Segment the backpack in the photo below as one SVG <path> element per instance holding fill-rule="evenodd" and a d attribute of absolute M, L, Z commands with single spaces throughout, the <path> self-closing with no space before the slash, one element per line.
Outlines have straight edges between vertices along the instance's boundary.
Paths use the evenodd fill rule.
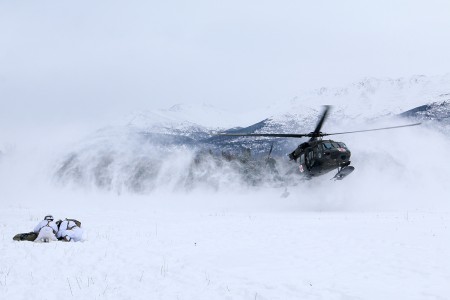
<path fill-rule="evenodd" d="M 75 223 L 77 227 L 81 227 L 81 222 L 75 219 L 71 219 L 67 218 L 65 220 L 69 222 L 70 221 L 74 222 Z"/>
<path fill-rule="evenodd" d="M 18 241 L 33 241 L 37 238 L 38 234 L 33 232 L 28 232 L 30 233 L 24 233 L 18 234 L 13 237 L 13 240 Z"/>

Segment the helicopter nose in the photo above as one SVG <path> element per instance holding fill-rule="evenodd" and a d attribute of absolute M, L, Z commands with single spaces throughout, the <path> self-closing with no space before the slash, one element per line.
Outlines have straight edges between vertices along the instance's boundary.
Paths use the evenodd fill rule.
<path fill-rule="evenodd" d="M 335 160 L 344 161 L 348 160 L 350 158 L 350 154 L 348 151 L 344 150 L 340 150 L 336 151 L 332 151 L 331 153 L 325 153 L 325 155 L 329 155 L 328 157 Z"/>
<path fill-rule="evenodd" d="M 347 149 L 340 147 L 341 148 L 337 148 L 338 152 L 338 157 L 341 161 L 345 161 L 349 159 L 350 155 L 349 151 Z"/>

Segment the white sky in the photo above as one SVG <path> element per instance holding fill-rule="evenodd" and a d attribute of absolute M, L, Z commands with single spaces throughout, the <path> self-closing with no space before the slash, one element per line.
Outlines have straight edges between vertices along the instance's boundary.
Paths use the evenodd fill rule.
<path fill-rule="evenodd" d="M 433 0 L 421 1 L 404 0 L 350 1 L 235 1 L 141 1 L 137 0 L 17 1 L 0 0 L 0 126 L 22 124 L 64 124 L 68 122 L 93 122 L 137 110 L 166 107 L 178 103 L 208 103 L 222 108 L 247 109 L 294 97 L 299 91 L 324 86 L 339 86 L 358 80 L 365 76 L 384 77 L 397 77 L 418 74 L 434 75 L 448 73 L 450 69 L 450 2 Z"/>

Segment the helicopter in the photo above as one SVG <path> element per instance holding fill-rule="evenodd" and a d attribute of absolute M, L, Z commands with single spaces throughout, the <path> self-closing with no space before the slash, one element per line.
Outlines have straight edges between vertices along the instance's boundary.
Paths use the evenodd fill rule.
<path fill-rule="evenodd" d="M 308 178 L 316 177 L 327 173 L 334 170 L 338 171 L 332 179 L 337 180 L 341 180 L 347 176 L 355 170 L 350 161 L 351 152 L 345 143 L 323 138 L 327 136 L 347 134 L 374 131 L 387 130 L 420 125 L 422 123 L 417 123 L 398 126 L 353 131 L 332 133 L 324 133 L 320 131 L 328 116 L 331 106 L 326 104 L 313 132 L 307 133 L 293 134 L 263 133 L 218 133 L 218 135 L 223 136 L 263 137 L 298 138 L 310 137 L 309 140 L 298 145 L 296 149 L 288 154 L 289 159 L 298 164 L 298 169 L 299 173 L 303 174 Z M 269 155 L 269 159 L 272 151 L 272 146 Z"/>

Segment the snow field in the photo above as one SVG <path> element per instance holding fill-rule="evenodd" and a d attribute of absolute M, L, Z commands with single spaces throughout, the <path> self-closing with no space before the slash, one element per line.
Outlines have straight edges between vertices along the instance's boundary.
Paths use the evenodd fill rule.
<path fill-rule="evenodd" d="M 15 233 L 29 231 L 41 217 L 33 212 L 48 209 L 45 205 L 40 207 L 11 205 L 0 212 L 1 243 L 0 250 L 0 299 L 53 299 L 61 298 L 72 299 L 445 299 L 450 293 L 450 262 L 447 257 L 450 250 L 450 237 L 449 232 L 450 216 L 449 212 L 308 212 L 291 209 L 287 199 L 280 199 L 281 205 L 270 213 L 271 206 L 266 204 L 249 209 L 257 200 L 250 200 L 244 205 L 235 204 L 227 206 L 211 204 L 201 209 L 189 209 L 190 199 L 179 197 L 162 204 L 163 199 L 149 199 L 146 205 L 138 206 L 144 198 L 129 198 L 121 204 L 107 204 L 108 196 L 98 203 L 84 203 L 90 209 L 75 207 L 70 217 L 79 217 L 86 232 L 86 241 L 78 243 L 57 242 L 46 244 L 11 241 Z M 53 215 L 64 217 L 58 208 Z M 179 207 L 169 207 L 177 202 Z"/>

